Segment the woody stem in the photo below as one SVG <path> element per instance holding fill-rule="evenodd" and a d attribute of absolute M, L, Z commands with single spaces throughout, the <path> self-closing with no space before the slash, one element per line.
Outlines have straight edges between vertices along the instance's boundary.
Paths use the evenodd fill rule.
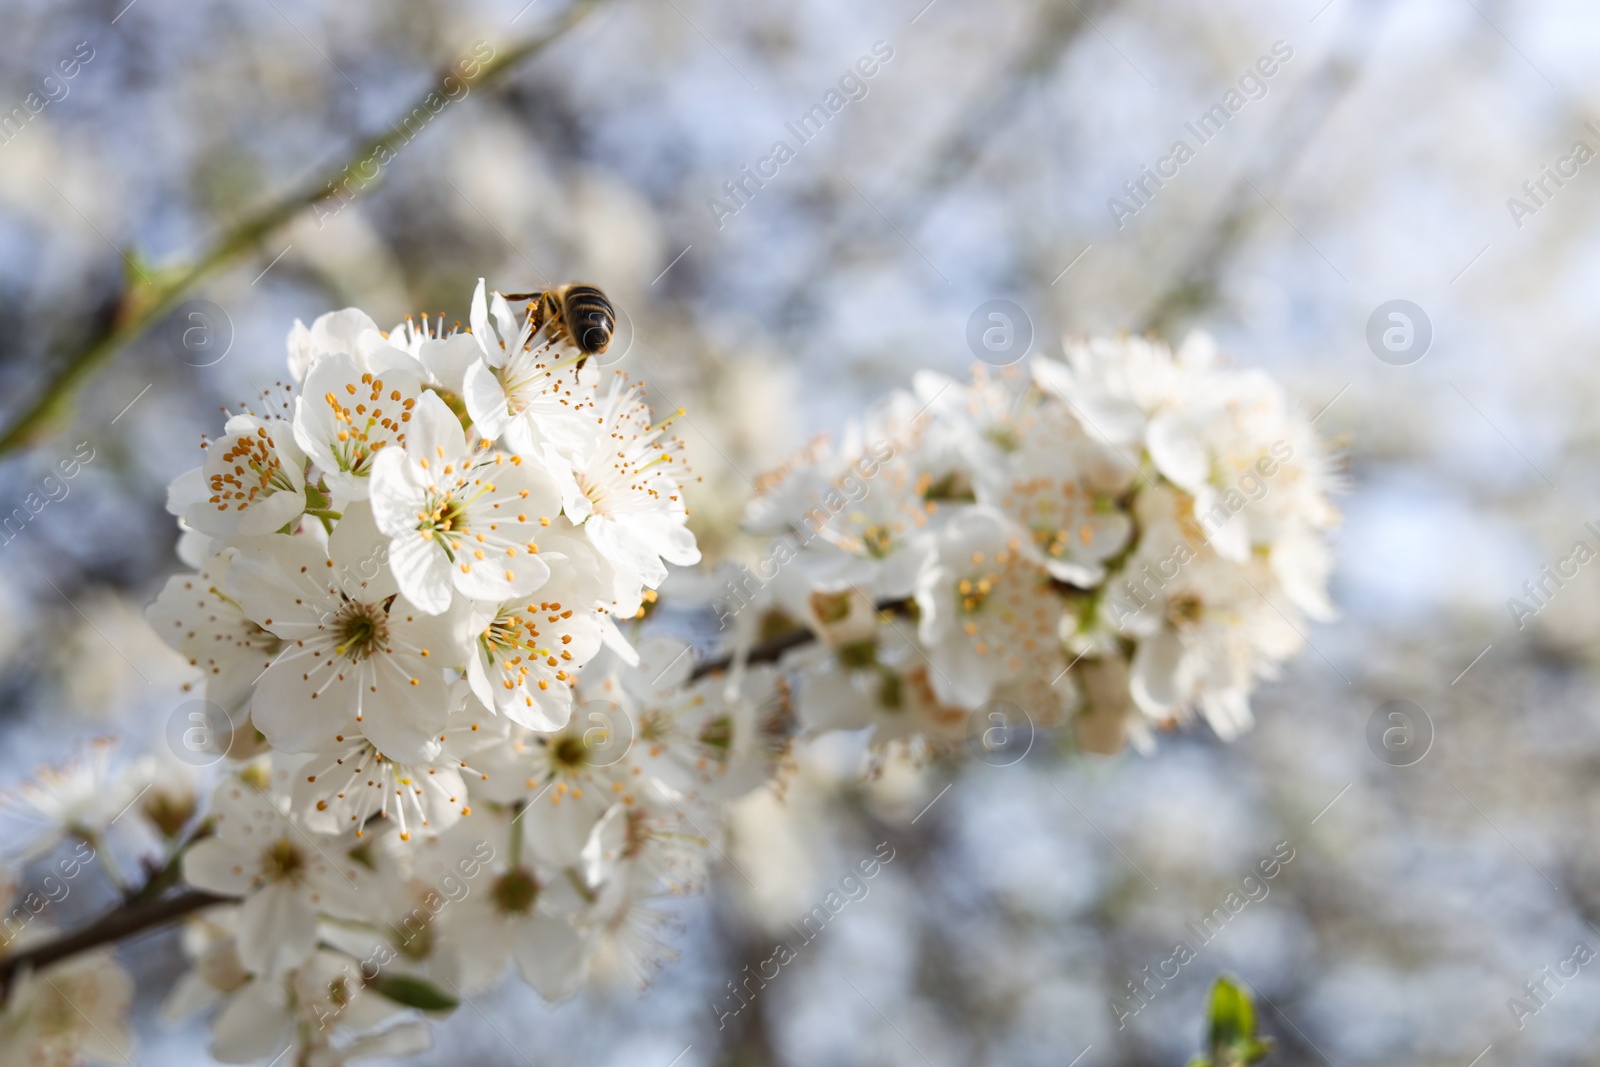
<path fill-rule="evenodd" d="M 0 991 L 8 991 L 14 975 L 23 968 L 39 969 L 74 955 L 135 936 L 216 904 L 231 902 L 232 898 L 197 890 L 188 890 L 179 894 L 150 900 L 136 900 L 112 909 L 90 924 L 74 932 L 13 954 L 0 957 Z"/>
<path fill-rule="evenodd" d="M 168 279 L 151 279 L 135 267 L 138 278 L 122 292 L 109 325 L 84 346 L 60 362 L 52 377 L 0 436 L 0 455 L 32 443 L 63 421 L 73 395 L 124 346 L 137 338 L 172 311 L 198 285 L 259 246 L 262 241 L 305 210 L 336 195 L 347 184 L 343 180 L 350 164 L 398 147 L 410 136 L 404 123 L 397 120 L 353 148 L 351 152 L 303 185 L 252 213 L 230 228 L 197 260 Z M 586 15 L 599 0 L 577 0 L 549 29 L 526 38 L 495 54 L 470 78 L 451 72 L 470 88 L 482 89 L 503 79 L 522 62 L 556 40 Z M 438 92 L 430 87 L 427 95 L 400 114 L 405 117 L 426 106 L 427 98 Z M 359 186 L 348 194 L 359 195 L 367 186 Z"/>
<path fill-rule="evenodd" d="M 754 645 L 741 657 L 744 663 L 763 663 L 778 662 L 786 653 L 809 644 L 817 639 L 817 635 L 809 628 L 801 627 Z M 727 670 L 735 661 L 735 655 L 730 653 L 699 662 L 691 672 L 689 680 L 694 681 L 711 674 Z M 883 613 L 908 615 L 912 600 L 905 598 L 880 600 L 876 605 L 876 611 Z"/>

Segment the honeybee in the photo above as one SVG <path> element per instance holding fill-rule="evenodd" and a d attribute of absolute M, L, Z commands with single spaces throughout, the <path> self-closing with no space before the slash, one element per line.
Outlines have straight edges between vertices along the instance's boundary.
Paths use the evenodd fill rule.
<path fill-rule="evenodd" d="M 583 355 L 577 365 L 580 369 L 588 356 L 604 353 L 612 342 L 617 318 L 613 306 L 603 292 L 595 286 L 583 284 L 566 284 L 552 289 L 522 294 L 505 294 L 507 300 L 528 302 L 528 316 L 535 332 L 548 324 L 551 339 L 568 338 Z"/>

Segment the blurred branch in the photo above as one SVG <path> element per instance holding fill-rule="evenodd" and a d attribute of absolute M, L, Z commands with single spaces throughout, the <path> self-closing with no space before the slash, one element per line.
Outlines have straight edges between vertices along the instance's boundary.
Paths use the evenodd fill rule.
<path fill-rule="evenodd" d="M 901 217 L 901 228 L 912 233 L 925 222 L 939 196 L 970 170 L 988 144 L 1023 110 L 1023 100 L 1032 89 L 1053 76 L 1080 33 L 1090 25 L 1085 5 L 1100 14 L 1105 6 L 1085 3 L 1043 3 L 1039 21 L 1026 36 L 1027 44 L 1015 58 L 1003 65 L 1004 76 L 984 83 L 986 89 L 969 105 L 935 144 L 913 186 L 919 197 Z M 801 308 L 820 279 L 836 277 L 832 268 L 852 242 L 878 228 L 874 225 L 838 225 L 833 227 L 831 237 L 801 276 L 805 281 L 793 291 L 783 305 L 780 321 L 793 322 L 808 318 Z M 865 216 L 872 215 L 852 189 L 848 201 Z"/>
<path fill-rule="evenodd" d="M 739 661 L 746 663 L 766 663 L 779 661 L 787 652 L 811 643 L 817 639 L 817 635 L 809 628 L 801 627 L 752 646 Z M 707 675 L 728 669 L 738 657 L 733 652 L 703 661 L 694 667 L 689 677 L 689 681 L 695 681 Z M 907 599 L 891 599 L 878 602 L 875 610 L 881 614 L 908 614 L 912 602 Z"/>
<path fill-rule="evenodd" d="M 0 995 L 7 991 L 16 972 L 24 968 L 39 969 L 74 955 L 142 933 L 216 904 L 230 902 L 231 898 L 196 890 L 190 890 L 180 894 L 148 900 L 136 900 L 113 909 L 91 924 L 73 933 L 46 941 L 32 948 L 0 958 Z"/>
<path fill-rule="evenodd" d="M 1376 5 L 1368 0 L 1349 13 L 1341 24 L 1341 33 L 1325 60 L 1285 105 L 1276 126 L 1265 138 L 1265 148 L 1253 166 L 1248 166 L 1223 200 L 1223 207 L 1202 236 L 1185 265 L 1151 303 L 1138 332 L 1167 333 L 1178 319 L 1205 308 L 1216 299 L 1221 267 L 1236 250 L 1249 224 L 1264 204 L 1264 189 L 1276 188 L 1354 82 L 1376 34 Z"/>
<path fill-rule="evenodd" d="M 811 643 L 816 639 L 815 633 L 807 628 L 801 627 L 751 647 L 744 659 L 745 663 L 759 663 L 776 662 L 787 652 Z M 728 669 L 734 662 L 735 656 L 730 653 L 701 662 L 694 667 L 690 675 L 690 680 L 695 681 L 707 675 Z"/>
<path fill-rule="evenodd" d="M 776 1057 L 766 998 L 758 995 L 737 1009 L 732 1026 L 719 1025 L 719 1031 L 726 1032 L 714 1062 L 717 1067 L 771 1067 L 782 1062 Z M 724 935 L 733 951 L 735 964 L 743 964 L 742 969 L 730 965 L 729 970 L 735 977 L 730 986 L 743 974 L 760 974 L 762 964 L 768 961 L 774 949 L 770 941 L 743 931 L 738 918 L 730 917 L 723 921 Z"/>
<path fill-rule="evenodd" d="M 425 93 L 379 133 L 368 137 L 312 179 L 251 214 L 230 228 L 194 263 L 155 280 L 143 277 L 128 284 L 108 325 L 62 363 L 45 386 L 0 437 L 0 455 L 30 443 L 51 430 L 65 416 L 74 395 L 122 348 L 175 308 L 192 289 L 257 247 L 263 239 L 310 206 L 335 196 L 349 166 L 399 144 L 411 136 L 401 120 L 426 103 L 446 74 L 440 73 Z M 495 53 L 471 79 L 453 70 L 448 74 L 461 80 L 469 90 L 491 87 L 582 20 L 600 0 L 576 0 L 552 26 Z M 351 191 L 359 196 L 365 187 Z"/>

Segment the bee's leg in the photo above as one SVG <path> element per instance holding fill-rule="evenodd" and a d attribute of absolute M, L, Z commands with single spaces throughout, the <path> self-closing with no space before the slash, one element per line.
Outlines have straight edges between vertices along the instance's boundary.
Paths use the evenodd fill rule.
<path fill-rule="evenodd" d="M 526 310 L 526 316 L 531 328 L 531 332 L 536 334 L 544 322 L 546 311 L 544 296 L 542 292 L 527 295 L 524 299 L 529 301 Z"/>
<path fill-rule="evenodd" d="M 553 303 L 547 310 L 543 309 L 538 325 L 547 328 L 548 341 L 553 344 L 562 342 L 568 335 L 565 318 L 560 310 L 560 306 Z"/>
<path fill-rule="evenodd" d="M 544 293 L 540 291 L 527 293 L 509 294 L 500 294 L 509 302 L 516 302 L 527 301 L 525 316 L 532 325 L 533 332 L 537 332 L 540 324 Z"/>

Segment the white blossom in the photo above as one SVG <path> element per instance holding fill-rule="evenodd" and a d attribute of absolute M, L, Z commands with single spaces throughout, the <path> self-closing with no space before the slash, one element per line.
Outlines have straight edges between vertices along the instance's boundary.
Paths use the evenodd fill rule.
<path fill-rule="evenodd" d="M 66 838 L 98 839 L 137 796 L 142 786 L 136 780 L 113 769 L 112 757 L 117 745 L 115 739 L 100 736 L 87 743 L 63 764 L 41 766 L 32 779 L 0 794 L 0 808 L 14 814 L 28 825 L 33 835 L 23 852 L 28 858 L 44 855 Z"/>
<path fill-rule="evenodd" d="M 390 538 L 388 560 L 401 591 L 420 611 L 442 615 L 452 604 L 452 591 L 470 599 L 498 601 L 529 594 L 549 580 L 551 569 L 539 555 L 538 539 L 562 504 L 554 482 L 541 466 L 489 449 L 470 449 L 459 421 L 437 394 L 429 390 L 414 411 L 406 449 L 390 449 L 373 463 L 371 501 L 378 528 Z"/>
<path fill-rule="evenodd" d="M 1065 667 L 1056 633 L 1063 605 L 1048 583 L 1049 574 L 1023 551 L 1021 533 L 997 512 L 976 506 L 951 521 L 939 535 L 935 557 L 919 578 L 916 600 L 921 613 L 918 635 L 930 658 L 932 686 L 941 699 L 973 708 L 989 699 L 998 683 L 1023 671 L 1052 673 Z"/>
<path fill-rule="evenodd" d="M 544 461 L 560 486 L 564 513 L 582 527 L 599 554 L 653 588 L 666 579 L 665 561 L 684 567 L 699 562 L 700 554 L 686 525 L 687 509 L 682 497 L 684 469 L 681 458 L 682 442 L 662 437 L 670 419 L 655 424 L 639 389 L 618 378 L 594 406 L 593 420 L 582 446 L 565 455 L 549 444 L 543 450 Z"/>
<path fill-rule="evenodd" d="M 353 357 L 342 352 L 319 355 L 306 376 L 303 392 L 296 400 L 294 427 L 296 442 L 313 461 L 329 485 L 342 499 L 359 500 L 368 496 L 368 479 L 378 455 L 384 448 L 404 446 L 407 428 L 422 389 L 419 375 L 399 367 L 380 372 L 363 370 Z"/>
<path fill-rule="evenodd" d="M 581 981 L 586 941 L 572 919 L 583 904 L 583 897 L 558 866 L 537 859 L 536 845 L 528 839 L 529 828 L 537 821 L 537 809 L 529 815 L 490 817 L 477 829 L 492 840 L 505 840 L 512 835 L 522 835 L 519 860 L 510 858 L 509 850 L 496 856 L 479 876 L 483 887 L 440 913 L 440 936 L 452 939 L 461 964 L 461 985 L 466 993 L 480 990 L 495 982 L 513 959 L 523 979 L 547 998 L 559 998 L 573 992 Z"/>
<path fill-rule="evenodd" d="M 473 604 L 467 630 L 474 642 L 467 664 L 467 678 L 480 703 L 522 726 L 541 731 L 559 730 L 569 719 L 578 672 L 601 650 L 605 623 L 595 603 L 602 592 L 602 568 L 595 554 L 564 518 L 540 535 L 540 557 L 550 562 L 552 578 L 528 597 Z"/>
<path fill-rule="evenodd" d="M 146 618 L 159 636 L 189 661 L 190 665 L 201 671 L 207 698 L 228 713 L 247 708 L 254 683 L 283 647 L 281 639 L 246 616 L 237 601 L 226 592 L 231 553 L 204 556 L 197 573 L 178 574 L 169 579 L 154 603 L 146 609 Z"/>
<path fill-rule="evenodd" d="M 295 523 L 306 509 L 305 478 L 306 458 L 296 441 L 293 425 L 285 420 L 241 414 L 228 419 L 224 436 L 210 443 L 201 472 L 204 499 L 191 503 L 182 514 L 190 528 L 218 537 L 264 535 Z"/>
<path fill-rule="evenodd" d="M 527 318 L 518 319 L 499 292 L 487 299 L 485 283 L 480 279 L 471 303 L 471 330 L 484 358 L 467 366 L 463 376 L 464 403 L 476 426 L 487 437 L 503 439 L 510 451 L 523 456 L 537 456 L 547 444 L 563 450 L 580 449 L 593 434 L 590 425 L 599 371 L 594 361 L 587 361 L 569 348 L 558 348 L 541 332 L 537 338 Z"/>
<path fill-rule="evenodd" d="M 435 616 L 423 613 L 397 592 L 395 579 L 387 566 L 366 564 L 380 557 L 382 544 L 369 515 L 350 510 L 325 546 L 312 536 L 281 537 L 240 547 L 230 578 L 231 589 L 247 615 L 286 643 L 284 648 L 259 678 L 252 703 L 252 720 L 275 747 L 294 752 L 322 751 L 347 738 L 364 736 L 389 758 L 405 762 L 430 761 L 440 752 L 438 737 L 452 708 L 452 696 L 442 669 L 465 661 L 460 613 Z"/>
<path fill-rule="evenodd" d="M 210 812 L 217 833 L 193 845 L 183 856 L 184 880 L 197 888 L 245 898 L 237 919 L 237 953 L 242 964 L 253 973 L 276 974 L 301 964 L 316 947 L 318 914 L 324 912 L 354 916 L 360 912 L 354 889 L 351 860 L 341 855 L 337 839 L 315 835 L 293 822 L 282 803 L 263 790 L 252 777 L 232 777 L 218 785 Z"/>
<path fill-rule="evenodd" d="M 91 952 L 37 972 L 27 969 L 16 977 L 0 1017 L 0 1067 L 70 1067 L 85 1060 L 104 1064 L 130 1063 L 134 1043 L 126 1021 L 134 994 L 134 981 L 109 950 Z"/>

